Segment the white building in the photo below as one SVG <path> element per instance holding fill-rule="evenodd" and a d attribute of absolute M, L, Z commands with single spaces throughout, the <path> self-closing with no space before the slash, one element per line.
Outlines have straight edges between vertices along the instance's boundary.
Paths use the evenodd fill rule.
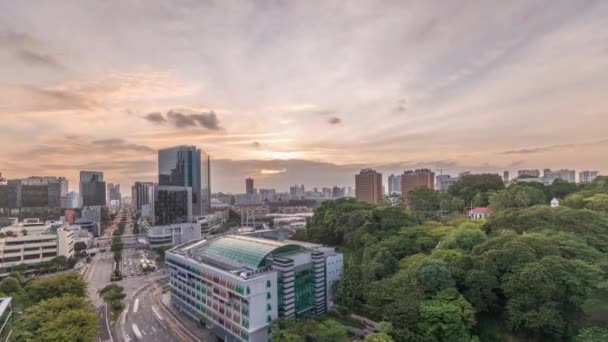
<path fill-rule="evenodd" d="M 74 256 L 74 232 L 70 230 L 69 226 L 65 225 L 57 229 L 55 235 L 52 231 L 52 224 L 29 221 L 14 224 L 0 229 L 0 277 L 11 272 L 12 267 L 22 264 L 29 265 L 37 264 L 42 262 L 49 261 L 58 256 L 64 256 L 68 258 Z"/>
<path fill-rule="evenodd" d="M 579 182 L 582 183 L 590 183 L 598 176 L 599 172 L 597 171 L 584 170 L 579 173 Z"/>
<path fill-rule="evenodd" d="M 452 177 L 451 175 L 447 174 L 441 174 L 436 176 L 436 190 L 440 192 L 447 192 L 450 186 L 454 185 L 458 181 L 458 177 Z"/>
<path fill-rule="evenodd" d="M 558 199 L 554 197 L 551 202 L 550 205 L 552 208 L 556 208 L 560 206 L 559 205 L 560 203 Z"/>
<path fill-rule="evenodd" d="M 165 253 L 165 260 L 170 269 L 171 303 L 198 322 L 203 322 L 214 335 L 224 341 L 265 342 L 269 340 L 271 321 L 280 318 L 294 318 L 320 315 L 328 311 L 328 295 L 341 270 L 342 260 L 333 248 L 293 241 L 278 241 L 234 235 L 225 235 L 209 239 L 203 239 L 179 246 Z"/>
<path fill-rule="evenodd" d="M 164 246 L 172 246 L 182 244 L 192 240 L 201 238 L 201 223 L 182 223 L 180 224 L 176 224 L 160 226 L 152 226 L 147 229 L 147 238 L 150 248 L 158 248 Z"/>
<path fill-rule="evenodd" d="M 548 169 L 544 169 L 543 174 L 544 184 L 549 185 L 553 183 L 556 179 L 560 179 L 568 182 L 575 183 L 575 170 L 563 169 L 552 171 L 554 170 Z"/>

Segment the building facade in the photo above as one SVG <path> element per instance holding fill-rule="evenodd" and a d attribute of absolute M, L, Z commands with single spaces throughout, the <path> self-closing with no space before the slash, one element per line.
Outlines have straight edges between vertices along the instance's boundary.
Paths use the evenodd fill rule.
<path fill-rule="evenodd" d="M 372 169 L 364 169 L 359 172 L 355 177 L 355 185 L 356 199 L 359 201 L 368 203 L 372 204 L 376 204 L 380 203 L 383 199 L 382 182 L 382 174 Z"/>
<path fill-rule="evenodd" d="M 518 178 L 539 178 L 540 176 L 540 171 L 537 169 L 525 169 L 523 170 L 518 170 Z"/>
<path fill-rule="evenodd" d="M 442 192 L 447 192 L 450 186 L 455 185 L 458 180 L 458 178 L 447 174 L 436 175 L 436 187 L 437 191 Z"/>
<path fill-rule="evenodd" d="M 0 341 L 5 342 L 9 341 L 12 334 L 13 321 L 12 312 L 12 297 L 4 297 L 0 299 Z"/>
<path fill-rule="evenodd" d="M 191 187 L 177 186 L 165 186 L 157 185 L 154 190 L 154 225 L 167 225 L 192 222 L 193 216 L 193 202 L 192 198 L 193 196 Z"/>
<path fill-rule="evenodd" d="M 206 168 L 201 162 L 201 158 L 206 158 L 208 163 L 208 156 L 202 154 L 202 151 L 194 146 L 179 146 L 165 149 L 158 150 L 158 162 L 159 186 L 190 187 L 192 195 L 191 202 L 192 214 L 199 217 L 203 212 L 203 179 L 201 168 Z M 205 199 L 209 198 L 206 193 Z M 206 173 L 208 172 L 208 164 L 207 167 Z M 207 180 L 208 182 L 208 175 L 206 175 Z"/>
<path fill-rule="evenodd" d="M 103 172 L 95 171 L 80 171 L 80 183 L 79 185 L 81 201 L 82 201 L 81 205 L 84 207 L 89 206 L 106 206 L 106 184 L 103 178 Z"/>
<path fill-rule="evenodd" d="M 122 200 L 122 198 L 120 188 L 120 184 L 108 183 L 107 186 L 107 199 L 109 204 L 113 201 L 118 201 L 119 204 Z"/>
<path fill-rule="evenodd" d="M 402 175 L 398 175 L 390 174 L 388 178 L 388 195 L 397 194 L 401 194 L 401 189 Z"/>
<path fill-rule="evenodd" d="M 582 183 L 591 183 L 599 174 L 599 172 L 597 171 L 584 170 L 579 173 L 579 182 Z"/>
<path fill-rule="evenodd" d="M 166 246 L 172 246 L 182 244 L 192 240 L 201 238 L 201 224 L 197 223 L 184 223 L 180 224 L 176 224 L 163 226 L 152 226 L 147 229 L 146 235 L 149 245 L 149 247 L 154 249 Z"/>
<path fill-rule="evenodd" d="M 293 318 L 311 315 L 320 315 L 328 311 L 328 295 L 335 279 L 339 278 L 342 266 L 341 261 L 334 249 L 316 245 L 307 245 L 292 241 L 278 241 L 234 235 L 228 235 L 206 240 L 193 241 L 166 252 L 165 260 L 170 269 L 171 303 L 194 319 L 204 324 L 211 332 L 224 341 L 238 341 L 265 342 L 269 340 L 271 322 L 278 318 Z"/>
<path fill-rule="evenodd" d="M 246 186 L 246 194 L 249 195 L 253 195 L 255 191 L 254 188 L 254 181 L 252 178 L 248 178 L 245 180 Z"/>
<path fill-rule="evenodd" d="M 150 182 L 136 182 L 132 187 L 132 206 L 137 212 L 141 213 L 142 206 L 149 205 L 153 204 L 154 200 L 154 183 Z"/>
<path fill-rule="evenodd" d="M 407 196 L 408 192 L 416 188 L 421 187 L 426 187 L 433 190 L 435 189 L 435 173 L 428 169 L 417 169 L 415 170 L 409 170 L 404 172 L 402 176 L 402 192 L 401 192 L 404 204 L 407 206 L 408 204 L 408 200 Z"/>
<path fill-rule="evenodd" d="M 576 179 L 575 178 L 576 173 L 575 170 L 566 169 L 554 170 L 548 169 L 544 169 L 543 172 L 544 184 L 552 184 L 555 180 L 560 179 L 568 182 L 575 183 Z"/>
<path fill-rule="evenodd" d="M 72 257 L 74 253 L 74 233 L 70 230 L 68 224 L 59 228 L 54 232 L 51 224 L 47 224 L 36 220 L 29 220 L 25 222 L 15 223 L 10 226 L 4 227 L 0 229 L 0 276 L 4 276 L 11 272 L 13 267 L 20 264 L 24 264 L 28 266 L 51 260 L 58 256 Z"/>

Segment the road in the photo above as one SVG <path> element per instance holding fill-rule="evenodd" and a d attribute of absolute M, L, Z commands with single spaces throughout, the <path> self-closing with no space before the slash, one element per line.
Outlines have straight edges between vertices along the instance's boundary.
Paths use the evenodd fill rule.
<path fill-rule="evenodd" d="M 128 297 L 127 306 L 120 318 L 117 324 L 116 331 L 117 340 L 125 342 L 138 340 L 163 342 L 168 341 L 184 342 L 193 341 L 212 341 L 207 335 L 203 338 L 194 335 L 168 311 L 161 301 L 162 294 L 161 291 L 162 282 L 166 283 L 169 279 L 164 275 L 159 276 L 146 277 L 146 283 L 139 288 Z M 137 279 L 132 278 L 131 282 Z"/>

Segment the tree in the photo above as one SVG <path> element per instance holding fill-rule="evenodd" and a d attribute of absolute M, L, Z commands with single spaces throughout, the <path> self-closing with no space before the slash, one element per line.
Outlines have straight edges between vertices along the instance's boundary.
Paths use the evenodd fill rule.
<path fill-rule="evenodd" d="M 608 341 L 608 329 L 604 328 L 596 327 L 586 327 L 588 328 L 581 329 L 578 335 L 574 338 L 574 342 L 593 342 Z"/>
<path fill-rule="evenodd" d="M 68 260 L 67 257 L 63 256 L 58 256 L 50 260 L 51 265 L 57 268 L 58 269 L 65 269 L 68 264 Z"/>
<path fill-rule="evenodd" d="M 315 340 L 321 342 L 325 341 L 330 342 L 348 342 L 349 340 L 347 332 L 343 325 L 332 319 L 328 319 L 317 326 L 315 336 Z"/>
<path fill-rule="evenodd" d="M 13 332 L 16 341 L 80 341 L 82 342 L 94 340 L 97 333 L 97 316 L 91 305 L 84 298 L 72 295 L 67 295 L 62 297 L 56 297 L 47 299 L 29 308 L 16 320 Z"/>
<path fill-rule="evenodd" d="M 103 288 L 104 289 L 99 290 L 99 294 L 103 299 L 106 303 L 110 305 L 114 312 L 120 311 L 123 307 L 122 302 L 126 295 L 123 287 L 116 284 L 110 284 Z"/>
<path fill-rule="evenodd" d="M 475 311 L 471 305 L 463 296 L 458 293 L 455 289 L 451 288 L 438 293 L 433 299 L 424 301 L 420 304 L 419 311 L 419 317 L 416 328 L 418 333 L 426 340 L 437 341 L 471 341 L 471 335 L 470 330 L 475 324 Z"/>
<path fill-rule="evenodd" d="M 21 286 L 19 280 L 14 278 L 10 276 L 5 278 L 0 281 L 0 292 L 10 296 L 12 294 L 21 290 Z"/>
<path fill-rule="evenodd" d="M 38 302 L 42 300 L 54 297 L 58 297 L 69 294 L 80 297 L 86 296 L 86 291 L 87 285 L 82 276 L 76 273 L 64 273 L 45 278 L 40 278 L 30 281 L 25 288 L 33 302 Z"/>
<path fill-rule="evenodd" d="M 363 302 L 363 290 L 361 282 L 362 276 L 360 265 L 355 264 L 352 260 L 346 264 L 341 275 L 337 290 L 337 301 L 343 306 L 347 308 L 353 308 Z"/>
<path fill-rule="evenodd" d="M 421 288 L 425 294 L 432 295 L 444 289 L 454 286 L 454 281 L 451 276 L 451 274 L 445 262 L 428 258 L 426 258 L 416 264 L 412 265 L 408 271 L 412 278 L 411 278 L 415 285 Z"/>
<path fill-rule="evenodd" d="M 560 179 L 556 179 L 549 188 L 552 197 L 560 198 L 564 198 L 568 195 L 575 192 L 578 189 L 575 183 L 570 182 Z"/>
<path fill-rule="evenodd" d="M 422 217 L 436 217 L 439 210 L 439 200 L 438 195 L 436 191 L 427 187 L 418 187 L 408 192 L 407 196 L 407 200 L 409 205 L 413 212 Z"/>
<path fill-rule="evenodd" d="M 504 184 L 502 178 L 496 174 L 472 174 L 459 177 L 458 181 L 448 189 L 449 194 L 460 198 L 464 200 L 465 206 L 469 206 L 473 202 L 478 202 L 473 205 L 479 206 L 483 206 L 487 205 L 487 194 L 490 192 L 504 189 Z"/>
<path fill-rule="evenodd" d="M 475 246 L 483 242 L 486 238 L 486 234 L 482 231 L 476 227 L 470 228 L 463 226 L 462 228 L 458 228 L 450 232 L 442 239 L 441 244 L 441 249 L 459 249 L 469 251 Z"/>
<path fill-rule="evenodd" d="M 86 250 L 87 248 L 87 246 L 85 242 L 81 241 L 77 241 L 74 245 L 74 250 L 77 254 L 81 252 Z"/>

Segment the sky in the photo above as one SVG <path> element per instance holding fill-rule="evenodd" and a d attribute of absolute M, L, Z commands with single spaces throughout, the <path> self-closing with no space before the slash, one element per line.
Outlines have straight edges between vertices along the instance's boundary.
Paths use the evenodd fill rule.
<path fill-rule="evenodd" d="M 163 1 L 159 0 L 57 1 L 41 0 L 34 5 L 25 1 L 0 2 L 0 170 L 7 179 L 46 174 L 69 177 L 71 189 L 76 189 L 79 170 L 104 171 L 106 181 L 122 184 L 124 196 L 133 182 L 157 180 L 157 149 L 177 145 L 197 145 L 212 156 L 212 191 L 244 192 L 246 176 L 255 178 L 257 188 L 274 187 L 285 191 L 290 184 L 354 186 L 354 173 L 364 167 L 375 167 L 386 175 L 421 166 L 452 175 L 461 171 L 490 172 L 528 168 L 556 168 L 593 169 L 608 174 L 608 1 L 567 0 L 525 1 L 403 1 Z"/>

